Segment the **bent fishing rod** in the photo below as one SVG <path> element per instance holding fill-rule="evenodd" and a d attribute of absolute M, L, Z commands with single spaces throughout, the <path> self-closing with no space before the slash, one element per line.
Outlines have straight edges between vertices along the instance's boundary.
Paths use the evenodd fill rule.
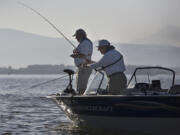
<path fill-rule="evenodd" d="M 60 35 L 64 37 L 67 42 L 68 40 L 68 44 L 69 42 L 71 46 L 73 46 L 74 50 L 76 47 L 64 34 L 52 23 L 44 16 L 40 13 L 31 7 L 26 4 L 22 3 L 23 2 L 19 2 L 17 3 L 29 9 L 38 15 L 45 20 L 48 24 L 52 26 L 52 28 L 54 28 Z"/>

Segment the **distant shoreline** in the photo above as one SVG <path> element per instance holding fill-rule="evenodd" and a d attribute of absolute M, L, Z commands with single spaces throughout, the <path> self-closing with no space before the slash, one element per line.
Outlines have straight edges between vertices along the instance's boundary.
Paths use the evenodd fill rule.
<path fill-rule="evenodd" d="M 30 65 L 26 67 L 22 68 L 15 69 L 10 66 L 8 67 L 0 67 L 0 75 L 55 75 L 62 74 L 64 69 L 69 69 L 76 70 L 76 67 L 71 65 L 62 65 L 64 64 L 58 65 L 54 65 L 49 64 L 45 65 Z M 134 72 L 135 68 L 140 67 L 144 67 L 144 65 L 127 65 L 126 68 L 126 74 L 132 74 Z M 176 67 L 172 68 L 176 73 L 176 74 L 180 74 L 180 67 Z"/>

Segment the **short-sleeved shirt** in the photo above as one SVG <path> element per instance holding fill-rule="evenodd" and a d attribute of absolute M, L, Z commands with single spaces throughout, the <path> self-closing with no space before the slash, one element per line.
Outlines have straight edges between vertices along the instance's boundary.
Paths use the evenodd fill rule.
<path fill-rule="evenodd" d="M 93 51 L 93 46 L 92 42 L 88 39 L 85 39 L 81 42 L 80 43 L 76 49 L 79 53 L 84 54 L 86 57 L 86 59 L 85 58 L 74 58 L 74 62 L 76 66 L 78 66 L 87 62 L 85 61 L 87 60 L 85 59 L 91 60 L 91 58 Z"/>
<path fill-rule="evenodd" d="M 96 63 L 95 64 L 91 64 L 90 67 L 94 69 L 102 67 L 106 67 L 107 68 L 103 69 L 106 73 L 108 77 L 109 76 L 113 74 L 114 73 L 120 72 L 124 72 L 125 70 L 125 66 L 123 58 L 121 53 L 114 49 L 111 50 L 105 53 L 103 57 Z M 120 59 L 119 61 L 117 60 Z M 119 62 L 116 62 L 117 61 Z M 116 64 L 113 64 L 114 63 Z M 109 65 L 111 66 L 108 66 Z"/>

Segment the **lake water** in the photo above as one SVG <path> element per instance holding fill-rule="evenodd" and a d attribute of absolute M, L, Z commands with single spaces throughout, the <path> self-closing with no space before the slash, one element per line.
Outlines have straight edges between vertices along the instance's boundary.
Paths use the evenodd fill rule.
<path fill-rule="evenodd" d="M 65 115 L 57 106 L 54 102 L 46 98 L 47 95 L 60 92 L 61 90 L 65 88 L 68 82 L 68 78 L 64 78 L 30 89 L 26 89 L 32 86 L 61 76 L 56 75 L 0 75 L 0 134 L 3 135 L 85 135 L 89 135 L 90 133 L 81 129 L 73 125 L 69 119 Z M 180 76 L 178 76 L 176 82 L 180 84 Z"/>
<path fill-rule="evenodd" d="M 0 134 L 6 134 L 12 135 L 10 134 L 34 135 L 46 135 L 51 134 L 49 135 L 64 134 L 75 134 L 72 132 L 76 132 L 77 128 L 72 126 L 70 121 L 61 110 L 57 107 L 55 103 L 49 99 L 46 98 L 47 95 L 58 92 L 64 88 L 68 82 L 67 78 L 62 79 L 51 82 L 32 89 L 26 89 L 33 85 L 47 81 L 59 77 L 55 75 L 45 75 L 41 76 L 37 75 L 1 75 L 0 78 Z"/>

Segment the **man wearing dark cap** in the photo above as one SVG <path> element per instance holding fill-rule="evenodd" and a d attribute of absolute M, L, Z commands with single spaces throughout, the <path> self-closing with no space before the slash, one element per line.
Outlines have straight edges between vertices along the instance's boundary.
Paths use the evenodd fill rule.
<path fill-rule="evenodd" d="M 100 51 L 102 55 L 104 55 L 97 63 L 89 65 L 92 69 L 95 69 L 100 68 L 106 72 L 109 81 L 108 82 L 108 93 L 113 95 L 117 95 L 123 93 L 123 90 L 126 89 L 127 81 L 126 77 L 124 73 L 125 69 L 124 60 L 122 54 L 118 51 L 116 50 L 114 46 L 112 46 L 108 40 L 99 40 L 99 45 L 97 46 L 99 51 Z"/>
<path fill-rule="evenodd" d="M 74 62 L 77 68 L 78 68 L 77 73 L 76 83 L 77 85 L 77 91 L 80 93 L 78 94 L 83 94 L 86 89 L 88 81 L 89 78 L 92 71 L 93 70 L 89 67 L 83 65 L 85 65 L 92 60 L 91 59 L 91 58 L 93 50 L 93 45 L 91 41 L 87 38 L 87 36 L 86 32 L 82 29 L 78 29 L 73 36 L 76 38 L 79 43 L 79 44 L 76 49 L 73 50 L 73 54 L 70 56 L 74 58 Z"/>

